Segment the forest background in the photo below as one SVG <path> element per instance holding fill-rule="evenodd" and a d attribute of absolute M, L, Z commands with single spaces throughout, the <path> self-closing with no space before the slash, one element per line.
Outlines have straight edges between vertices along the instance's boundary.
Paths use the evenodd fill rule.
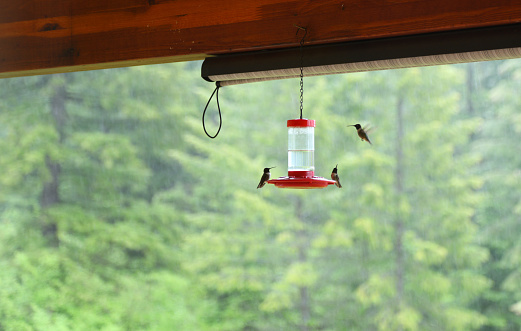
<path fill-rule="evenodd" d="M 214 86 L 200 79 L 200 61 L 0 80 L 0 330 L 452 330 L 521 330 L 521 321 L 521 83 L 521 60 L 501 61 L 304 78 L 304 117 L 315 120 L 315 174 L 328 178 L 337 163 L 343 189 L 330 186 L 322 190 L 282 190 L 270 185 L 256 189 L 263 167 L 272 167 L 272 178 L 286 175 L 287 155 L 287 120 L 299 116 L 299 81 L 294 79 L 222 88 L 219 93 L 224 126 L 216 140 L 205 137 L 200 116 Z M 350 123 L 371 124 L 375 129 L 370 134 L 373 145 L 360 141 Z M 207 115 L 208 131 L 217 130 L 218 118 L 213 102 Z"/>

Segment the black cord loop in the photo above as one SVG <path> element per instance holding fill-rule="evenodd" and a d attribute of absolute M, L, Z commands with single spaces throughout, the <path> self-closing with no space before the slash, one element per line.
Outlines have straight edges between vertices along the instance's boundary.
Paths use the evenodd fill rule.
<path fill-rule="evenodd" d="M 219 133 L 221 129 L 222 123 L 222 119 L 218 96 L 219 90 L 221 86 L 219 82 L 216 82 L 216 87 L 213 92 L 208 101 L 204 109 L 202 117 L 202 123 L 204 131 L 208 137 L 212 139 L 216 138 Z M 214 95 L 215 93 L 216 97 L 217 105 L 219 117 L 219 127 L 215 135 L 211 136 L 207 131 L 205 125 L 205 114 L 207 110 L 208 106 Z"/>

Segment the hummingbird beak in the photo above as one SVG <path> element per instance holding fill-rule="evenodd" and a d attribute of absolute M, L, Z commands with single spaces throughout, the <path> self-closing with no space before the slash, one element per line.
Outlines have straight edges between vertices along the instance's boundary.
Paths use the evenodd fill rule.
<path fill-rule="evenodd" d="M 354 125 L 347 125 L 347 127 L 352 126 L 356 126 Z"/>
<path fill-rule="evenodd" d="M 338 164 L 336 164 L 335 168 L 339 167 L 338 166 Z"/>
<path fill-rule="evenodd" d="M 268 168 L 270 169 L 277 168 L 275 167 L 277 166 L 273 167 Z"/>

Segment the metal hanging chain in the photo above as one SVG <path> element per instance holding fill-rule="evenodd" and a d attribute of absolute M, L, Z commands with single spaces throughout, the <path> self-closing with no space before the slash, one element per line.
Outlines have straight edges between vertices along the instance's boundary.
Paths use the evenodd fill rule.
<path fill-rule="evenodd" d="M 297 35 L 299 31 L 300 30 L 304 30 L 305 33 L 300 42 L 300 119 L 304 118 L 303 117 L 303 91 L 304 93 L 303 86 L 303 76 L 304 78 L 303 71 L 303 58 L 304 58 L 303 54 L 303 50 L 304 40 L 307 34 L 307 29 L 299 26 L 295 25 L 299 30 L 297 30 Z"/>
<path fill-rule="evenodd" d="M 204 131 L 208 137 L 213 139 L 216 138 L 220 131 L 221 130 L 222 122 L 221 110 L 220 109 L 218 93 L 219 93 L 219 88 L 221 87 L 220 82 L 216 82 L 216 87 L 209 99 L 204 109 L 202 117 L 202 122 Z M 207 110 L 208 106 L 214 95 L 215 93 L 216 97 L 217 105 L 219 117 L 219 127 L 215 135 L 211 136 L 207 131 L 205 125 L 205 114 Z"/>

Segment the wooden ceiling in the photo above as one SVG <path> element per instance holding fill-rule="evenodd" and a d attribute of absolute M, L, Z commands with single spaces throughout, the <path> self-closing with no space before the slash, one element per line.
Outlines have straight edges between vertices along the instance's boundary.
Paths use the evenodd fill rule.
<path fill-rule="evenodd" d="M 472 28 L 521 23 L 521 1 L 516 0 L 268 0 L 16 0 L 1 2 L 0 7 L 0 78 L 53 73 L 202 59 L 208 56 L 256 50 L 295 47 L 300 41 L 295 25 L 307 27 L 306 45 L 313 45 Z"/>

